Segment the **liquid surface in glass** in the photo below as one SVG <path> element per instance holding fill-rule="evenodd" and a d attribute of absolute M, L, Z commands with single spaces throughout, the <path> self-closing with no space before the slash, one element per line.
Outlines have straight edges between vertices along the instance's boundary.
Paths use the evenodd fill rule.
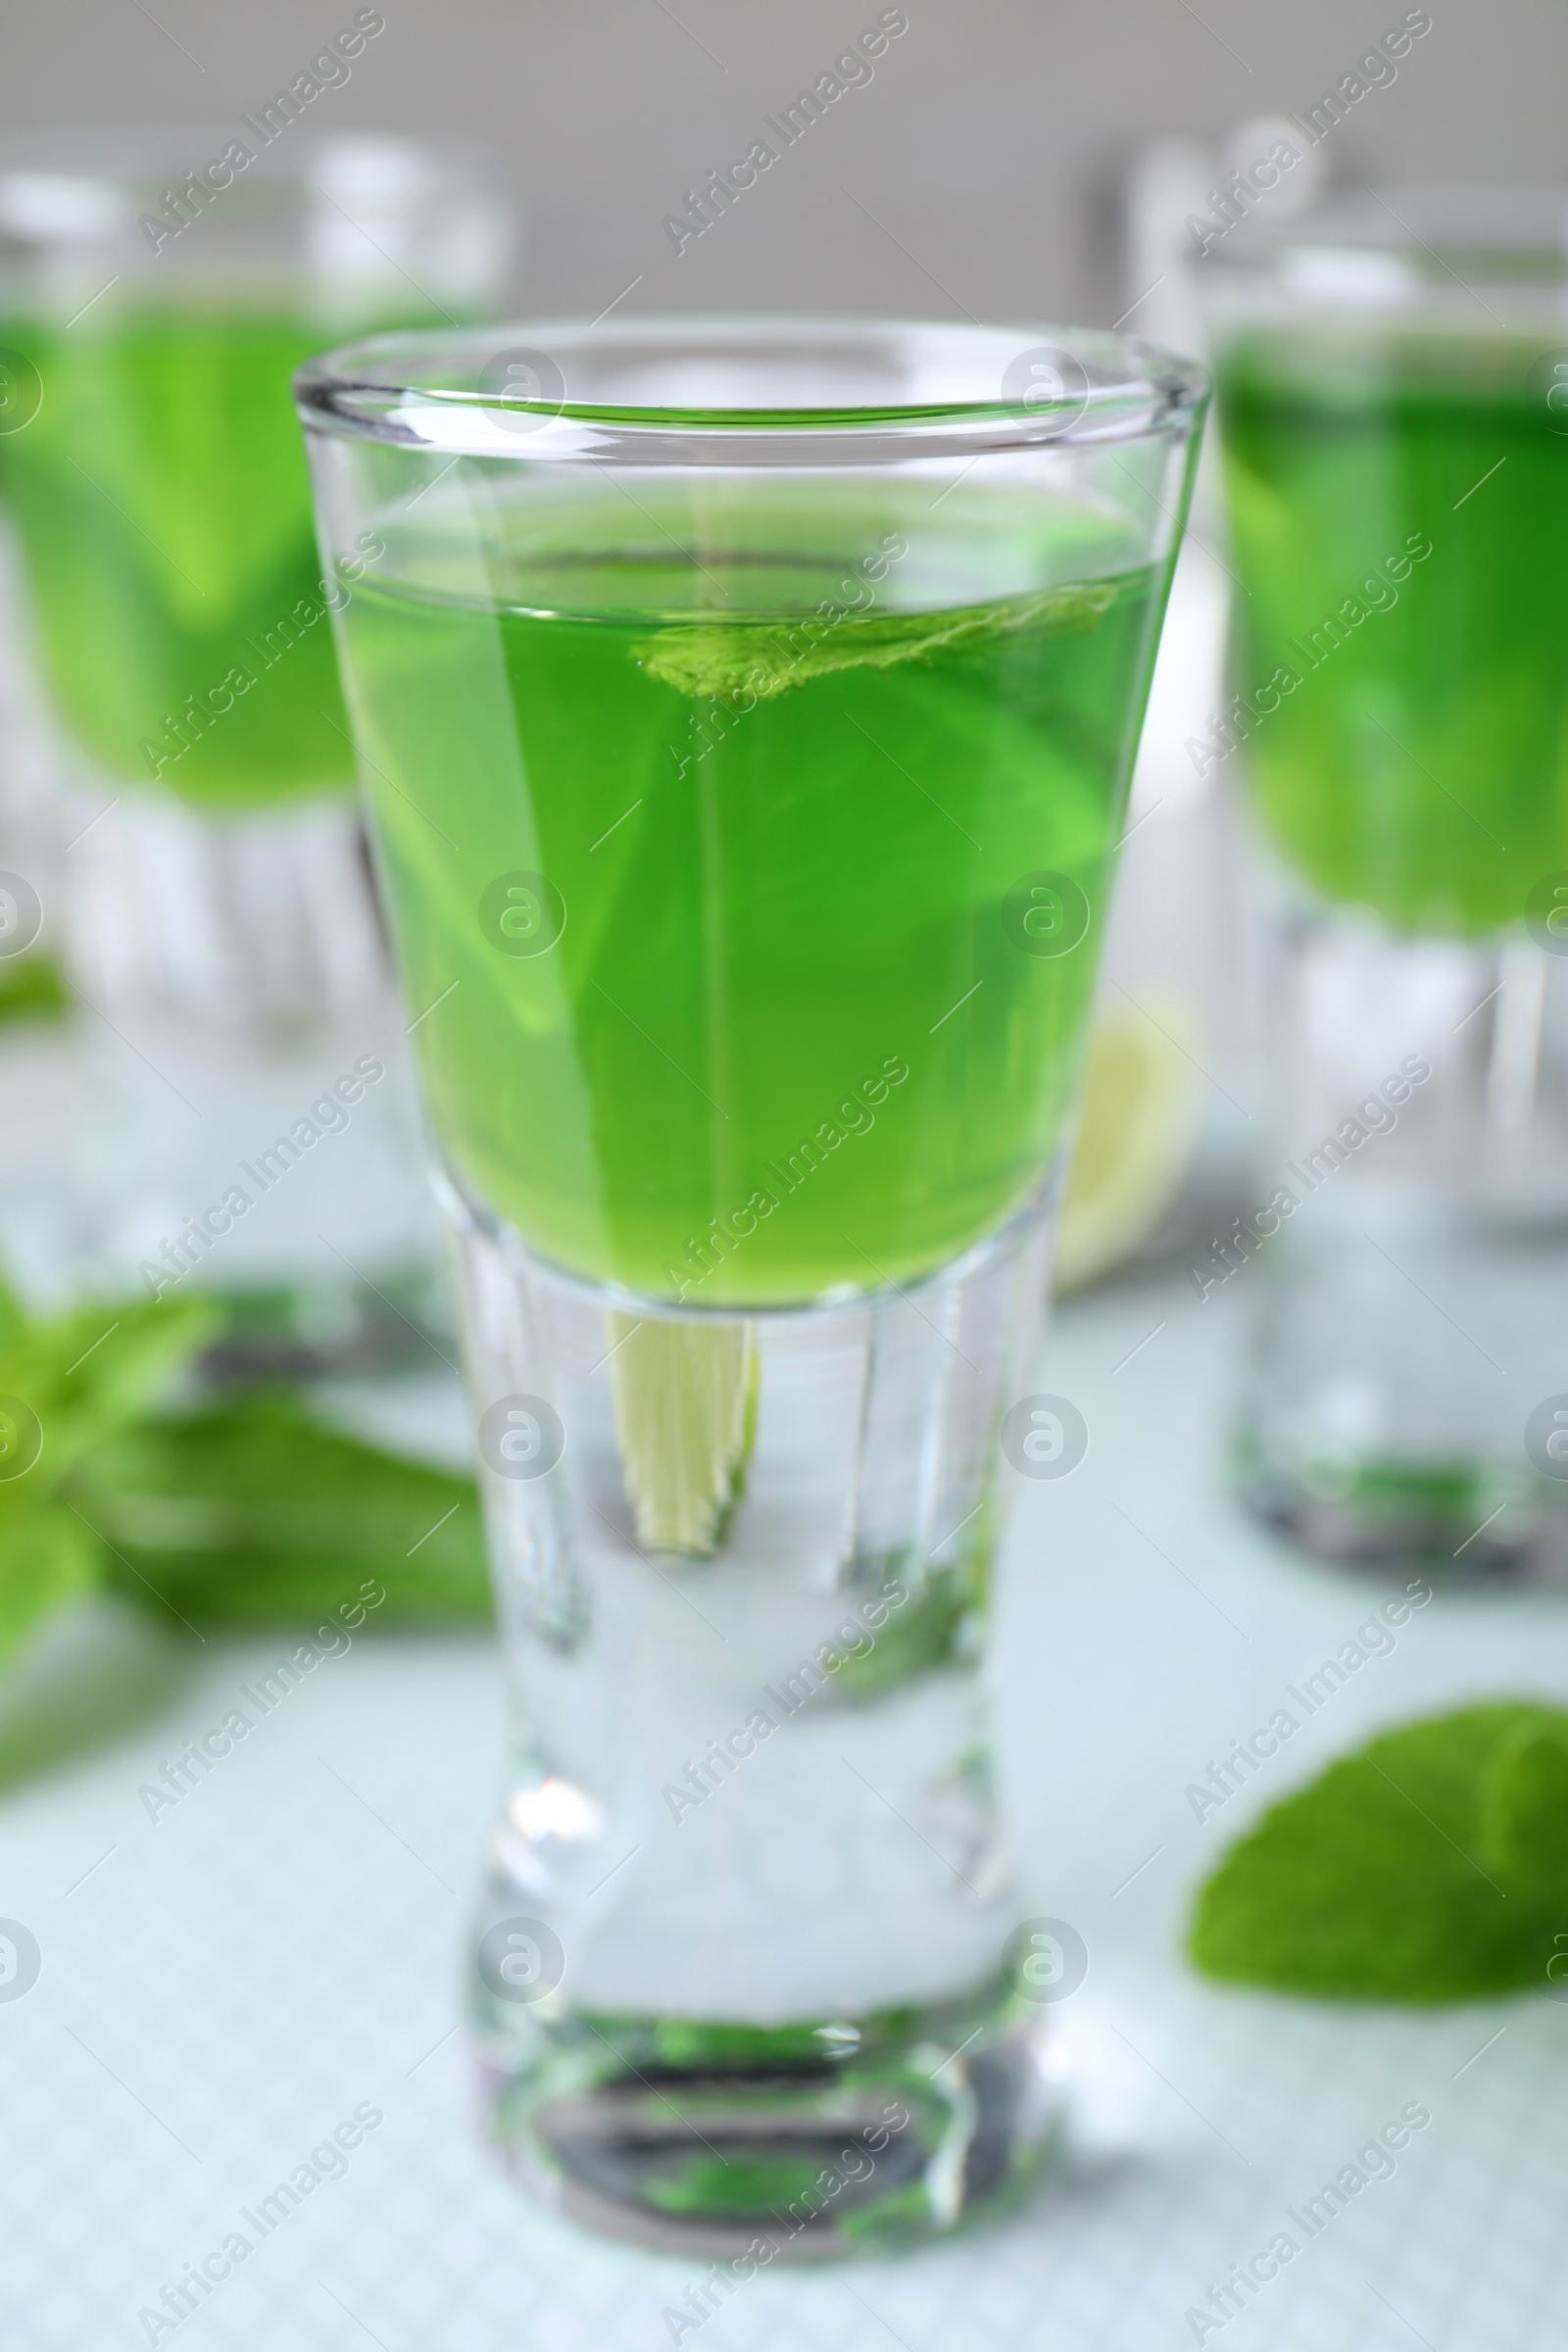
<path fill-rule="evenodd" d="M 789 495 L 706 482 L 684 493 L 642 477 L 596 499 L 526 500 L 474 464 L 420 515 L 377 524 L 388 550 L 338 618 L 427 1102 L 457 1179 L 551 1261 L 645 1295 L 711 1306 L 799 1302 L 905 1279 L 948 1262 L 1031 1198 L 1052 1164 L 1072 1096 L 1110 866 L 1160 616 L 1163 571 L 1140 567 L 1117 516 L 1021 492 L 876 503 L 803 480 Z"/>
<path fill-rule="evenodd" d="M 1482 934 L 1517 918 L 1534 884 L 1568 861 L 1568 366 L 1556 373 L 1543 338 L 1372 330 L 1345 325 L 1247 333 L 1221 354 L 1217 378 L 1232 523 L 1244 593 L 1236 599 L 1234 682 L 1250 709 L 1246 756 L 1265 823 L 1288 859 L 1327 898 L 1368 906 L 1396 929 L 1452 934 Z"/>

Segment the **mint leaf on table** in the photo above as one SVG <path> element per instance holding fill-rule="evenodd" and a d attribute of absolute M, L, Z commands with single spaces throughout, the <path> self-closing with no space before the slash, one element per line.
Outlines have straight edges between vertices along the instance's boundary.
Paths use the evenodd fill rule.
<path fill-rule="evenodd" d="M 186 1414 L 135 1424 L 100 1450 L 82 1487 L 81 1506 L 110 1547 L 106 1581 L 131 1598 L 155 1596 L 193 1626 L 240 1628 L 321 1616 L 354 1599 L 367 1578 L 385 1588 L 376 1622 L 489 1621 L 490 1594 L 476 1494 L 472 1479 L 383 1452 L 318 1420 L 295 1392 L 251 1392 Z"/>
<path fill-rule="evenodd" d="M 63 1509 L 47 1506 L 27 1512 L 0 1510 L 0 1666 L 34 1626 L 59 1607 L 89 1592 L 98 1582 L 101 1550 L 90 1531 Z"/>
<path fill-rule="evenodd" d="M 28 1020 L 55 1020 L 63 1017 L 68 1007 L 67 989 L 58 965 L 48 956 L 35 952 L 0 959 L 0 1023 Z"/>
<path fill-rule="evenodd" d="M 160 1411 L 174 1383 L 221 1334 L 224 1310 L 217 1299 L 94 1301 L 52 1319 L 34 1320 L 0 1282 L 0 1666 L 45 1615 L 99 1589 L 119 1592 L 166 1620 L 171 1614 L 193 1626 L 241 1627 L 303 1621 L 355 1602 L 372 1578 L 383 1592 L 376 1622 L 489 1621 L 490 1601 L 475 1488 L 470 1479 L 389 1454 L 319 1422 L 295 1391 L 248 1390 L 180 1413 Z"/>
<path fill-rule="evenodd" d="M 69 1488 L 95 1454 L 146 1408 L 204 1344 L 214 1328 L 215 1310 L 201 1301 L 156 1303 L 147 1299 L 83 1306 L 51 1320 L 31 1320 L 10 1290 L 0 1283 L 0 1664 L 45 1614 L 93 1589 L 101 1572 L 102 1554 L 93 1531 L 67 1498 Z"/>
<path fill-rule="evenodd" d="M 86 1303 L 49 1320 L 31 1320 L 10 1290 L 0 1283 L 0 1393 L 28 1405 L 41 1426 L 43 1443 L 37 1465 L 44 1470 L 43 1490 L 50 1490 L 109 1432 L 152 1407 L 167 1387 L 212 1338 L 221 1317 L 218 1303 L 207 1299 L 156 1302 L 147 1298 Z M 39 1493 L 28 1472 L 2 1482 L 23 1504 Z"/>
<path fill-rule="evenodd" d="M 1190 1935 L 1190 1954 L 1200 1969 L 1218 1980 L 1325 1998 L 1430 2004 L 1478 1999 L 1548 1983 L 1548 1963 L 1568 1952 L 1568 1713 L 1530 1702 L 1501 1702 L 1477 1706 L 1382 1735 L 1275 1806 L 1228 1853 L 1200 1891 Z"/>

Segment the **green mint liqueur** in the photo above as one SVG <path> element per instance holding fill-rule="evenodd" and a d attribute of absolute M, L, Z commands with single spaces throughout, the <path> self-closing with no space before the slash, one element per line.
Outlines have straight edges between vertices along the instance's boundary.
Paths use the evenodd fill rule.
<path fill-rule="evenodd" d="M 147 784 L 157 776 L 184 798 L 215 807 L 256 806 L 303 790 L 352 783 L 353 763 L 326 613 L 341 588 L 324 589 L 313 530 L 308 476 L 289 392 L 291 371 L 331 334 L 320 320 L 224 309 L 113 312 L 113 297 L 69 329 L 11 319 L 5 337 L 39 369 L 43 402 L 32 422 L 4 443 L 4 484 L 29 574 L 45 673 L 58 714 L 83 751 L 113 777 Z"/>
<path fill-rule="evenodd" d="M 1568 415 L 1551 407 L 1551 355 L 1523 338 L 1320 326 L 1240 336 L 1220 358 L 1218 383 L 1231 515 L 1243 591 L 1236 599 L 1234 681 L 1250 710 L 1246 756 L 1262 814 L 1279 848 L 1308 881 L 1333 901 L 1364 905 L 1400 930 L 1476 935 L 1518 919 L 1533 884 L 1568 862 Z"/>
<path fill-rule="evenodd" d="M 949 1262 L 1030 1200 L 1054 1163 L 1074 1089 L 1104 902 L 1161 611 L 1163 579 L 1140 565 L 1115 515 L 1021 493 L 886 502 L 859 513 L 840 494 L 722 491 L 697 537 L 688 505 L 640 481 L 636 498 L 523 503 L 478 465 L 458 492 L 437 489 L 411 523 L 377 522 L 388 549 L 338 619 L 427 1102 L 458 1181 L 547 1258 L 580 1275 L 701 1306 L 785 1304 L 908 1278 Z"/>

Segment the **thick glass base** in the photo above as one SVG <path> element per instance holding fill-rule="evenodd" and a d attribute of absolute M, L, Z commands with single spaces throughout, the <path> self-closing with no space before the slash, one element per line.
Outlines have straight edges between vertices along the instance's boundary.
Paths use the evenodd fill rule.
<path fill-rule="evenodd" d="M 1353 1214 L 1326 1217 L 1272 1244 L 1278 1257 L 1264 1287 L 1236 1458 L 1242 1494 L 1256 1515 L 1320 1558 L 1370 1567 L 1417 1560 L 1445 1581 L 1568 1580 L 1568 1459 L 1556 1459 L 1568 1445 L 1568 1408 L 1559 1427 L 1552 1414 L 1554 1393 L 1568 1389 L 1559 1337 L 1568 1319 L 1568 1250 L 1555 1234 L 1500 1231 L 1476 1218 L 1422 1216 L 1419 1199 L 1364 1195 L 1348 1202 Z"/>
<path fill-rule="evenodd" d="M 1260 1520 L 1296 1546 L 1327 1561 L 1373 1570 L 1417 1563 L 1449 1582 L 1568 1582 L 1568 1514 L 1493 1469 L 1375 1458 L 1336 1466 L 1326 1478 L 1321 1457 L 1310 1451 L 1268 1447 L 1251 1429 L 1243 1433 L 1238 1451 L 1238 1484 L 1244 1500 Z"/>
<path fill-rule="evenodd" d="M 1050 2147 L 1061 2114 L 1064 2057 L 1039 2013 L 1004 1980 L 967 1999 L 858 2019 L 837 2018 L 774 2029 L 581 2015 L 539 2030 L 535 2052 L 524 2062 L 509 2039 L 480 2044 L 496 2140 L 523 2185 L 568 2220 L 641 2243 L 701 2258 L 803 2261 L 873 2253 L 952 2231 L 982 2209 L 990 2212 L 1028 2184 Z"/>
<path fill-rule="evenodd" d="M 1238 1454 L 1243 1494 L 1259 1516 L 1317 1556 L 1369 1566 L 1418 1560 L 1450 1581 L 1568 1576 L 1568 962 L 1552 934 L 1526 925 L 1482 941 L 1396 934 L 1368 911 L 1311 902 L 1275 876 L 1270 1057 L 1277 1098 L 1271 1155 L 1259 1163 L 1256 1208 L 1215 1241 L 1209 1265 L 1193 1269 L 1202 1291 L 1250 1292 L 1255 1320 Z"/>
<path fill-rule="evenodd" d="M 564 1278 L 450 1194 L 491 1554 L 513 1688 L 513 1758 L 474 1939 L 473 2013 L 502 2142 L 540 2193 L 577 2219 L 651 2242 L 733 2257 L 759 2235 L 798 2258 L 943 2231 L 1020 2180 L 1038 2160 L 1054 2120 L 1053 2073 L 1039 2042 L 1040 1997 L 1017 1976 L 1018 1909 L 992 1790 L 986 1665 L 989 1588 L 1002 1516 L 1004 1426 L 1034 1364 L 1051 1222 L 1043 1204 L 935 1279 L 822 1308 L 735 1314 L 673 1308 Z M 1019 1458 L 1032 1476 L 1073 1466 L 1065 1433 L 1044 1411 Z"/>
<path fill-rule="evenodd" d="M 292 1283 L 262 1288 L 223 1288 L 219 1296 L 222 1314 L 219 1333 L 197 1358 L 196 1376 L 204 1386 L 220 1389 L 254 1384 L 395 1380 L 428 1373 L 449 1359 L 453 1343 L 449 1302 L 436 1267 L 418 1262 L 396 1268 L 377 1265 L 375 1282 L 327 1266 L 316 1266 Z"/>

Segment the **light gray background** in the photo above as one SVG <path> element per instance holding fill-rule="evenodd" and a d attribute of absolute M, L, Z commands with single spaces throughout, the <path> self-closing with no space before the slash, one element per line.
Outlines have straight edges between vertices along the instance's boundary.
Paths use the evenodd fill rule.
<path fill-rule="evenodd" d="M 528 210 L 530 231 L 517 307 L 593 315 L 641 273 L 629 310 L 785 308 L 1111 321 L 1127 298 L 1118 269 L 1115 195 L 1127 158 L 1143 140 L 1172 129 L 1217 136 L 1245 116 L 1306 107 L 1403 13 L 1405 0 L 1315 0 L 1309 9 L 1268 0 L 907 0 L 909 30 L 712 232 L 676 259 L 660 222 L 701 174 L 732 158 L 879 13 L 881 0 L 383 0 L 388 28 L 364 51 L 349 82 L 312 105 L 316 124 L 473 133 L 495 142 Z M 360 0 L 8 0 L 0 34 L 0 129 L 187 119 L 223 124 L 267 102 L 355 12 Z M 1562 175 L 1568 16 L 1558 0 L 1429 0 L 1434 28 L 1334 136 L 1341 173 L 1478 180 Z"/>

